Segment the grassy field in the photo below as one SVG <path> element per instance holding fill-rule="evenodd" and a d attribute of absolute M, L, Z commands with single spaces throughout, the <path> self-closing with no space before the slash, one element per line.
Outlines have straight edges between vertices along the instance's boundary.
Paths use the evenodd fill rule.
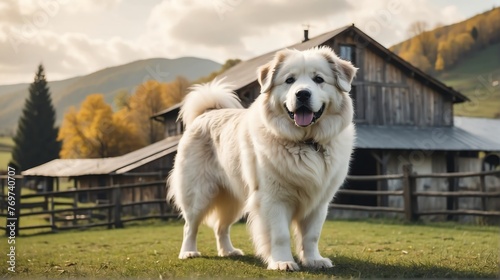
<path fill-rule="evenodd" d="M 79 231 L 20 237 L 16 241 L 17 258 L 16 273 L 7 272 L 6 254 L 0 255 L 0 277 L 5 278 L 98 278 L 102 279 L 117 278 L 165 279 L 170 278 L 301 278 L 379 278 L 383 277 L 398 278 L 492 278 L 498 276 L 499 243 L 498 228 L 455 225 L 457 224 L 405 225 L 380 220 L 371 222 L 349 221 L 329 221 L 325 225 L 320 243 L 322 254 L 331 258 L 335 264 L 334 268 L 326 270 L 291 272 L 268 271 L 254 255 L 244 224 L 237 224 L 232 231 L 233 243 L 248 254 L 243 257 L 223 258 L 217 257 L 213 232 L 206 227 L 202 228 L 198 240 L 202 258 L 186 260 L 177 259 L 182 237 L 182 224 L 178 222 L 154 222 L 131 226 L 124 229 Z M 3 238 L 0 245 L 1 252 L 6 252 L 7 240 Z"/>
<path fill-rule="evenodd" d="M 455 115 L 479 117 L 500 117 L 500 84 L 494 85 L 494 81 L 500 82 L 500 48 L 500 44 L 495 44 L 475 54 L 465 58 L 452 70 L 440 75 L 439 79 L 449 86 L 450 86 L 464 94 L 470 98 L 472 102 L 467 102 L 455 106 Z"/>

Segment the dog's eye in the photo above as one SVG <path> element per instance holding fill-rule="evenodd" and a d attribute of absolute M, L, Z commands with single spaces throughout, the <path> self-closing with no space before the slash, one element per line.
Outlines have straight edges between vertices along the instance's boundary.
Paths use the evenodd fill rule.
<path fill-rule="evenodd" d="M 286 79 L 285 82 L 285 83 L 289 84 L 293 84 L 295 82 L 295 78 L 294 77 L 290 77 Z"/>
<path fill-rule="evenodd" d="M 323 78 L 319 76 L 315 76 L 313 79 L 314 82 L 320 84 L 324 82 L 324 79 Z"/>

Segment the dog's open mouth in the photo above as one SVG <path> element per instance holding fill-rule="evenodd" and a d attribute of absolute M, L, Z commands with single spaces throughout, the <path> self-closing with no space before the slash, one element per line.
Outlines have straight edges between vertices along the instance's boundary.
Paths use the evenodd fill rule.
<path fill-rule="evenodd" d="M 325 108 L 325 104 L 323 104 L 320 110 L 316 112 L 311 111 L 310 108 L 306 107 L 307 106 L 302 106 L 298 108 L 293 112 L 289 111 L 285 104 L 285 109 L 286 109 L 290 118 L 294 121 L 297 126 L 306 127 L 316 122 L 321 116 L 322 115 Z"/>

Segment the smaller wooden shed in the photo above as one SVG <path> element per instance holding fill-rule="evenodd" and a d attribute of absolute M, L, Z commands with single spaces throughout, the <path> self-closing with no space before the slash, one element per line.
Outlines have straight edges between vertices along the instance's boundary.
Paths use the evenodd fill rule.
<path fill-rule="evenodd" d="M 57 190 L 60 178 L 70 178 L 74 180 L 74 189 L 96 188 L 114 185 L 119 185 L 164 180 L 172 168 L 173 160 L 180 136 L 166 138 L 158 142 L 124 155 L 116 157 L 92 159 L 57 159 L 27 170 L 21 173 L 25 176 L 35 176 L 48 178 L 56 184 Z M 158 188 L 154 186 L 150 188 L 130 189 L 122 191 L 122 202 L 134 202 L 138 201 L 165 197 L 164 190 L 158 194 Z M 79 197 L 79 202 L 96 202 L 96 200 L 108 200 L 107 192 L 103 192 L 95 195 L 83 195 Z"/>

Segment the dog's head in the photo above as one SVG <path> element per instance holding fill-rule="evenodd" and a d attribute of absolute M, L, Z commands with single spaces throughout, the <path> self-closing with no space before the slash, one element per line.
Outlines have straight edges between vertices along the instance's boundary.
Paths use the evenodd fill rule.
<path fill-rule="evenodd" d="M 258 80 L 261 86 L 261 94 L 267 95 L 268 109 L 273 111 L 275 116 L 280 115 L 277 119 L 270 121 L 281 127 L 285 127 L 295 140 L 307 137 L 315 138 L 330 137 L 346 127 L 352 120 L 352 102 L 348 94 L 351 89 L 351 83 L 357 70 L 350 62 L 340 59 L 329 47 L 320 47 L 304 51 L 290 50 L 285 50 L 277 52 L 273 60 L 258 69 Z M 283 115 L 287 119 L 285 124 Z M 324 131 L 329 129 L 338 131 Z M 337 127 L 327 127 L 332 125 Z"/>

